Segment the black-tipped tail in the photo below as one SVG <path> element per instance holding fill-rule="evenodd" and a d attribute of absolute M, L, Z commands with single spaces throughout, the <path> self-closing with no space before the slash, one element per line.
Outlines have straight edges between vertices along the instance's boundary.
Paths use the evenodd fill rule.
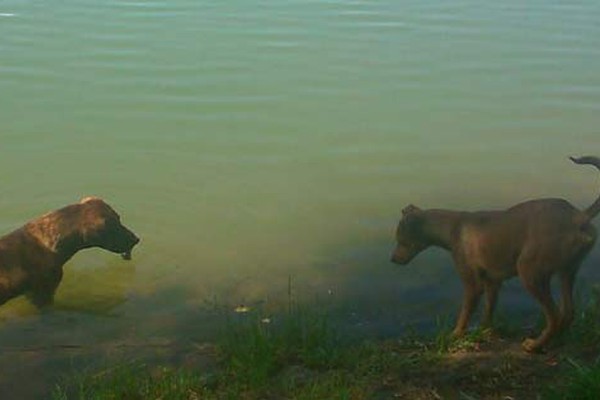
<path fill-rule="evenodd" d="M 600 158 L 595 156 L 584 156 L 582 157 L 569 157 L 574 163 L 578 164 L 587 165 L 591 165 L 595 166 L 600 171 Z M 583 212 L 588 216 L 589 220 L 593 218 L 600 212 L 600 197 L 598 197 L 594 203 Z"/>

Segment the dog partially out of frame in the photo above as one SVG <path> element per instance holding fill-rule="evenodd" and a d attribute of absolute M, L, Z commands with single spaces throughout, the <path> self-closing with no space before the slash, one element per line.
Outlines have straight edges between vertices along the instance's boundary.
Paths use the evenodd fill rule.
<path fill-rule="evenodd" d="M 573 296 L 573 287 L 576 274 L 581 263 L 596 241 L 597 233 L 591 221 L 600 211 L 600 197 L 589 207 L 581 212 L 565 200 L 553 198 L 530 200 L 501 211 L 466 212 L 437 209 L 422 210 L 412 204 L 403 209 L 396 235 L 397 246 L 392 255 L 392 262 L 404 265 L 429 246 L 438 246 L 450 252 L 463 285 L 463 302 L 453 333 L 456 338 L 465 333 L 472 313 L 476 307 L 482 294 L 485 294 L 486 301 L 482 321 L 483 327 L 491 327 L 498 294 L 504 280 L 517 275 L 526 289 L 541 305 L 545 318 L 546 325 L 538 337 L 525 339 L 522 344 L 524 350 L 530 352 L 539 351 L 559 332 L 569 327 L 574 315 Z M 556 306 L 551 293 L 551 279 L 556 273 L 559 277 L 561 289 L 560 309 Z M 574 163 L 592 165 L 600 170 L 600 158 L 592 156 L 570 158 Z"/>
<path fill-rule="evenodd" d="M 119 215 L 106 203 L 98 197 L 86 197 L 79 202 L 49 213 L 27 223 L 20 228 L 0 238 L 0 305 L 10 299 L 25 293 L 33 304 L 41 308 L 52 304 L 55 291 L 63 277 L 63 265 L 80 250 L 93 247 L 99 247 L 115 253 L 121 254 L 123 258 L 129 260 L 134 246 L 139 242 L 139 238 L 121 223 Z"/>

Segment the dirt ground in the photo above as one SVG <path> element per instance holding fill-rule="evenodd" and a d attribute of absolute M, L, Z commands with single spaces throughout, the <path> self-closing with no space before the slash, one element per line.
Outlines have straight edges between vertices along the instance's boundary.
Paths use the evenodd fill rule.
<path fill-rule="evenodd" d="M 441 354 L 437 360 L 429 364 L 425 363 L 404 374 L 390 374 L 385 376 L 377 392 L 376 399 L 411 399 L 418 400 L 441 399 L 484 399 L 495 400 L 538 399 L 546 388 L 559 386 L 564 383 L 565 373 L 573 368 L 573 362 L 592 362 L 598 355 L 598 349 L 592 348 L 574 350 L 567 347 L 558 347 L 539 354 L 528 354 L 521 349 L 520 340 L 493 338 L 480 343 L 471 343 L 463 348 L 450 349 L 447 354 Z M 389 351 L 397 351 L 399 356 L 409 356 L 417 350 L 400 345 L 387 344 Z"/>

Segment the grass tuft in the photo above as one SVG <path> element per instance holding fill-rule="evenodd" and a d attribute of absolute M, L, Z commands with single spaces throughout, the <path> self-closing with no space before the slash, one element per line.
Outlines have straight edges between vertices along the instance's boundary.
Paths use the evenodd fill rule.
<path fill-rule="evenodd" d="M 118 400 L 122 399 L 133 400 L 158 399 L 186 400 L 201 399 L 206 391 L 207 376 L 189 371 L 182 371 L 166 368 L 152 369 L 144 364 L 122 366 L 103 372 L 92 375 L 79 375 L 71 378 L 63 384 L 56 385 L 51 394 L 51 400 Z"/>
<path fill-rule="evenodd" d="M 553 387 L 546 392 L 543 398 L 549 400 L 595 400 L 600 398 L 600 361 L 590 366 L 581 365 L 572 360 L 569 360 L 573 367 L 572 371 L 564 378 L 565 384 L 558 387 Z"/>
<path fill-rule="evenodd" d="M 320 370 L 332 368 L 341 363 L 343 338 L 328 321 L 326 314 L 297 307 L 293 307 L 285 314 L 266 320 L 259 314 L 244 314 L 235 319 L 228 320 L 217 344 L 220 356 L 220 364 L 223 368 L 225 380 L 236 382 L 247 388 L 258 389 L 265 385 L 271 377 L 281 372 L 284 366 L 298 365 L 304 368 Z"/>
<path fill-rule="evenodd" d="M 593 286 L 589 300 L 581 306 L 576 308 L 578 311 L 572 325 L 566 334 L 566 339 L 567 343 L 572 342 L 576 342 L 580 346 L 584 346 L 593 345 L 600 342 L 600 286 L 597 286 Z"/>

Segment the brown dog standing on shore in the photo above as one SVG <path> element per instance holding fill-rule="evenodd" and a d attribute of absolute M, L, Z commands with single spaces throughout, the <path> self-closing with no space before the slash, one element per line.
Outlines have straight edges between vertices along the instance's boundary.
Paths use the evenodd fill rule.
<path fill-rule="evenodd" d="M 119 215 L 101 199 L 94 197 L 87 197 L 76 203 L 46 214 L 39 218 L 29 222 L 20 228 L 0 238 L 0 304 L 21 294 L 26 294 L 36 306 L 43 307 L 52 304 L 55 291 L 61 280 L 63 273 L 63 265 L 78 251 L 86 248 L 99 247 L 115 253 L 120 253 L 124 259 L 130 259 L 133 247 L 139 242 L 139 238 L 132 232 L 121 224 Z"/>
<path fill-rule="evenodd" d="M 543 347 L 558 332 L 568 327 L 572 321 L 574 312 L 572 294 L 575 276 L 582 261 L 592 248 L 597 238 L 596 230 L 590 221 L 600 212 L 600 197 L 588 208 L 582 212 L 563 199 L 540 199 L 523 202 L 503 211 L 462 212 L 437 209 L 423 210 L 411 205 L 402 210 L 403 216 L 399 223 L 396 236 L 397 246 L 392 256 L 392 262 L 404 265 L 408 263 L 420 252 L 430 246 L 437 246 L 450 251 L 464 287 L 463 302 L 453 334 L 460 337 L 466 331 L 470 317 L 482 294 L 485 293 L 486 301 L 482 324 L 490 327 L 500 287 L 505 279 L 518 275 L 524 286 L 541 305 L 546 319 L 546 326 L 537 338 L 528 338 L 521 344 L 526 351 L 536 351 Z M 553 301 L 550 287 L 551 279 L 554 274 L 558 274 L 561 285 L 560 311 Z M 600 157 L 570 158 L 575 163 L 592 165 L 600 169 Z"/>

